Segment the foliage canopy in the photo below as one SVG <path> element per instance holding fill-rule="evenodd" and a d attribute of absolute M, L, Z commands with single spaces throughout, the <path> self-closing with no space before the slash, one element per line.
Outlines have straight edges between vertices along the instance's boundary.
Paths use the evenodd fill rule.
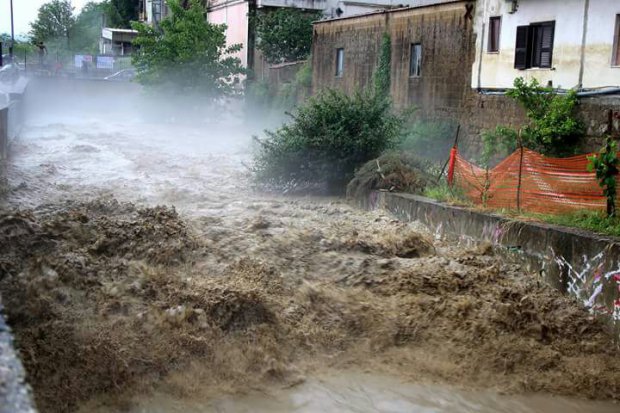
<path fill-rule="evenodd" d="M 106 22 L 106 26 L 117 28 L 131 28 L 131 23 L 138 20 L 139 16 L 140 0 L 106 0 L 100 4 L 105 14 Z"/>
<path fill-rule="evenodd" d="M 75 18 L 73 15 L 73 7 L 69 0 L 53 0 L 48 3 L 43 4 L 38 11 L 37 19 L 31 25 L 31 30 L 30 35 L 34 41 L 47 41 L 53 39 L 65 39 L 67 46 L 69 46 L 70 39 L 72 36 L 75 23 Z"/>
<path fill-rule="evenodd" d="M 30 37 L 33 42 L 44 42 L 48 46 L 58 51 L 92 53 L 97 53 L 102 23 L 109 27 L 122 28 L 130 28 L 130 22 L 138 19 L 139 0 L 107 0 L 100 2 L 89 1 L 76 16 L 70 0 L 53 0 L 39 7 L 37 19 L 31 25 Z"/>
<path fill-rule="evenodd" d="M 200 0 L 191 0 L 186 9 L 176 0 L 169 0 L 168 5 L 172 14 L 160 22 L 159 29 L 140 23 L 133 23 L 132 27 L 139 32 L 133 44 L 139 46 L 139 50 L 133 55 L 132 60 L 138 72 L 137 80 L 146 86 L 169 88 L 184 94 L 195 94 L 214 99 L 233 93 L 238 76 L 244 72 L 240 59 L 232 55 L 242 49 L 241 43 L 226 47 L 225 26 L 208 23 L 205 18 L 206 9 Z"/>
<path fill-rule="evenodd" d="M 313 30 L 312 22 L 320 18 L 321 12 L 310 12 L 295 8 L 279 8 L 274 11 L 260 11 L 253 16 L 252 20 L 254 24 L 257 37 L 257 48 L 261 51 L 268 62 L 273 64 L 307 59 L 311 51 Z"/>

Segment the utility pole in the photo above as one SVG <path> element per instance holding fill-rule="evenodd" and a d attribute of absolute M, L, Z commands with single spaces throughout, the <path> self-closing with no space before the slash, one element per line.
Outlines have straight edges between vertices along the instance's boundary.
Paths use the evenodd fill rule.
<path fill-rule="evenodd" d="M 9 48 L 9 53 L 11 61 L 12 63 L 13 59 L 13 53 L 15 40 L 14 37 L 14 27 L 13 6 L 13 0 L 10 0 L 10 8 L 11 28 L 11 44 Z"/>

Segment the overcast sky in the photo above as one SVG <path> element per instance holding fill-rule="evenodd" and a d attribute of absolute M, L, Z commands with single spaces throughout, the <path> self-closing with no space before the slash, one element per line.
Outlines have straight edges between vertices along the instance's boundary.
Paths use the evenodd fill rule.
<path fill-rule="evenodd" d="M 22 35 L 26 35 L 30 29 L 30 23 L 36 19 L 38 9 L 41 5 L 50 1 L 51 0 L 13 0 L 14 17 L 15 33 L 16 37 Z M 10 0 L 0 0 L 0 33 L 10 33 Z M 72 5 L 75 7 L 76 14 L 89 0 L 71 0 Z"/>

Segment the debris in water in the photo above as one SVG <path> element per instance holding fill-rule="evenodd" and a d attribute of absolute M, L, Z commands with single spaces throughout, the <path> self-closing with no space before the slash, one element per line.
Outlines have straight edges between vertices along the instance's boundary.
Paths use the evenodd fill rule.
<path fill-rule="evenodd" d="M 11 210 L 0 213 L 0 288 L 41 412 L 72 411 L 94 399 L 121 404 L 134 394 L 148 392 L 155 388 L 181 395 L 213 388 L 240 391 L 273 383 L 298 383 L 301 373 L 320 368 L 357 365 L 413 378 L 517 392 L 541 392 L 598 398 L 620 398 L 620 355 L 606 329 L 575 301 L 550 288 L 540 286 L 517 266 L 505 264 L 488 247 L 466 251 L 433 244 L 430 237 L 390 218 L 353 210 L 345 205 L 291 201 L 287 203 L 259 202 L 246 209 L 247 219 L 227 218 L 184 219 L 171 207 L 142 208 L 106 197 L 87 202 L 69 202 L 48 205 L 36 212 Z"/>

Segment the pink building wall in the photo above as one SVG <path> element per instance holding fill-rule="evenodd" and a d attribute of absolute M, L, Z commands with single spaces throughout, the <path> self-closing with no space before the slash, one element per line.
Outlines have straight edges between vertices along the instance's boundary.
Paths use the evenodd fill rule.
<path fill-rule="evenodd" d="M 247 68 L 248 44 L 248 15 L 249 9 L 248 2 L 244 1 L 238 2 L 231 2 L 225 3 L 220 6 L 216 5 L 210 8 L 207 19 L 210 23 L 219 24 L 225 23 L 228 26 L 226 34 L 228 45 L 241 43 L 243 46 L 242 50 L 234 54 L 240 58 L 243 66 Z"/>

